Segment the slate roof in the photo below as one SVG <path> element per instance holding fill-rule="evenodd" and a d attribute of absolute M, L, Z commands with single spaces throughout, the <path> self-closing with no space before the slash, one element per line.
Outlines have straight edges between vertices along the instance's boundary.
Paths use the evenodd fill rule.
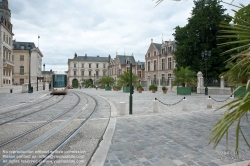
<path fill-rule="evenodd" d="M 54 72 L 48 71 L 42 71 L 42 74 L 52 74 Z"/>
<path fill-rule="evenodd" d="M 33 43 L 35 42 L 16 42 L 14 39 L 13 41 L 13 50 L 27 50 L 31 49 L 27 46 L 31 43 L 32 44 L 32 48 L 36 48 L 35 44 Z"/>
<path fill-rule="evenodd" d="M 161 52 L 161 48 L 162 44 L 155 43 L 151 43 L 154 44 L 157 49 L 159 52 L 160 54 Z"/>
<path fill-rule="evenodd" d="M 128 57 L 129 58 L 132 64 L 132 65 L 136 65 L 136 63 L 134 57 L 135 56 L 121 55 L 117 55 L 118 58 L 121 65 L 126 65 L 126 61 Z"/>
<path fill-rule="evenodd" d="M 88 57 L 84 56 L 78 56 L 76 57 L 72 58 L 74 59 L 68 59 L 68 63 L 70 61 L 81 61 L 96 62 L 109 62 L 109 58 L 107 57 L 102 57 L 98 56 L 100 57 L 94 56 L 86 56 Z"/>

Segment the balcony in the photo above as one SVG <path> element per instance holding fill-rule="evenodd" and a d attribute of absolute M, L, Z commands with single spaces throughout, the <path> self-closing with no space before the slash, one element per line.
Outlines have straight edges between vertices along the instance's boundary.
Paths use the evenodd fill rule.
<path fill-rule="evenodd" d="M 3 59 L 3 66 L 6 68 L 13 68 L 14 66 L 14 62 L 12 61 L 8 61 L 10 60 Z"/>

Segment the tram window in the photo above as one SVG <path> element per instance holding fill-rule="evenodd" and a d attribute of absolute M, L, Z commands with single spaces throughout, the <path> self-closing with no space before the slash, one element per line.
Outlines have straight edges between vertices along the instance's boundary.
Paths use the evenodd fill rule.
<path fill-rule="evenodd" d="M 67 80 L 66 82 L 67 79 L 65 75 L 54 75 L 53 78 L 53 87 L 66 87 L 66 84 Z"/>

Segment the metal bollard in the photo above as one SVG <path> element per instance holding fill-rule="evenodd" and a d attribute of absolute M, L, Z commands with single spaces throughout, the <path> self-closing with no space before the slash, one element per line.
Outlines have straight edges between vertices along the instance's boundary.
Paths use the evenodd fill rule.
<path fill-rule="evenodd" d="M 187 100 L 184 96 L 182 107 L 182 111 L 187 111 Z"/>
<path fill-rule="evenodd" d="M 10 93 L 12 93 L 12 89 L 10 89 Z"/>
<path fill-rule="evenodd" d="M 156 100 L 154 100 L 153 103 L 153 111 L 154 113 L 158 113 L 158 103 L 160 103 Z"/>
<path fill-rule="evenodd" d="M 126 103 L 124 102 L 120 102 L 120 115 L 125 115 L 126 113 L 125 108 L 126 110 Z"/>
<path fill-rule="evenodd" d="M 212 98 L 211 100 L 210 95 L 208 99 L 207 97 L 207 108 L 212 108 Z"/>

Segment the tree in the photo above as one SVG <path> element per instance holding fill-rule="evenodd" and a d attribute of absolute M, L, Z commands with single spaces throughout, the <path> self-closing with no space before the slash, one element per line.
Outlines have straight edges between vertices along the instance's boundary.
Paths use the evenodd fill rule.
<path fill-rule="evenodd" d="M 202 60 L 201 53 L 206 50 L 211 51 L 211 57 L 207 61 L 207 67 L 208 78 L 218 79 L 219 75 L 226 70 L 225 67 L 226 64 L 224 63 L 231 55 L 224 56 L 222 57 L 218 55 L 228 49 L 227 47 L 223 48 L 217 47 L 217 44 L 227 41 L 232 39 L 225 39 L 222 41 L 217 41 L 216 37 L 220 29 L 219 25 L 221 21 L 230 22 L 231 18 L 223 12 L 227 9 L 223 9 L 223 6 L 218 3 L 217 0 L 201 0 L 199 1 L 194 1 L 195 6 L 192 11 L 191 18 L 188 19 L 188 24 L 183 27 L 176 26 L 174 35 L 176 43 L 175 59 L 177 64 L 177 68 L 190 66 L 190 69 L 197 72 L 200 71 L 205 72 L 206 68 L 204 68 L 206 61 Z"/>

